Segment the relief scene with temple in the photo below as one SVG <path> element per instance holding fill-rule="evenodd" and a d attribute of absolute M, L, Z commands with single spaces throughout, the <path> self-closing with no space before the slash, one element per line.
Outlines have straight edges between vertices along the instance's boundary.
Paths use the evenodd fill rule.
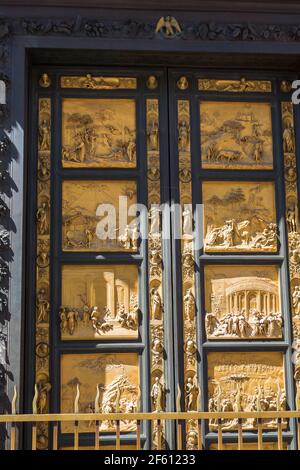
<path fill-rule="evenodd" d="M 138 272 L 136 266 L 120 265 L 82 266 L 70 265 L 64 265 L 62 271 L 62 305 L 59 310 L 59 317 L 62 340 L 96 339 L 100 340 L 111 339 L 134 339 L 138 337 L 139 312 L 138 297 Z"/>
<path fill-rule="evenodd" d="M 97 167 L 126 168 L 134 168 L 136 165 L 136 118 L 135 101 L 130 99 L 77 99 L 69 98 L 63 100 L 62 166 L 68 168 Z"/>
<path fill-rule="evenodd" d="M 273 168 L 273 153 L 271 107 L 269 103 L 216 102 L 200 102 L 200 109 L 201 116 L 200 123 L 202 164 L 204 168 L 237 169 L 268 170 Z"/>
<path fill-rule="evenodd" d="M 206 252 L 224 251 L 229 252 L 277 252 L 278 238 L 278 232 L 276 220 L 275 196 L 273 182 L 227 182 L 213 181 L 203 183 L 204 221 L 204 244 Z"/>
<path fill-rule="evenodd" d="M 277 267 L 267 266 L 229 266 L 215 265 L 205 267 L 205 326 L 207 338 L 211 340 L 226 339 L 235 340 L 248 339 L 274 339 L 282 337 L 283 322 L 280 304 L 278 272 Z"/>

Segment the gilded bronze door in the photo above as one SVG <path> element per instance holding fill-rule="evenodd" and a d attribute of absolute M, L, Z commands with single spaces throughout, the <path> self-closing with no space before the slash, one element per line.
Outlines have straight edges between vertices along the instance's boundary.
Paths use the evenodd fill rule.
<path fill-rule="evenodd" d="M 293 109 L 286 83 L 270 77 L 224 73 L 209 73 L 200 70 L 132 69 L 84 69 L 48 67 L 46 71 L 39 68 L 32 72 L 32 96 L 33 110 L 29 172 L 31 184 L 27 207 L 32 221 L 28 225 L 27 293 L 28 363 L 28 387 L 36 397 L 34 404 L 38 413 L 83 411 L 121 412 L 174 410 L 251 411 L 260 406 L 271 410 L 293 407 L 294 397 L 292 353 L 292 331 L 297 334 L 300 303 L 300 275 L 294 267 L 297 255 L 298 203 Z M 182 432 L 186 449 L 214 448 L 219 424 L 211 420 L 209 426 L 189 419 Z M 142 443 L 145 448 L 161 447 L 176 449 L 175 425 L 154 422 L 152 427 L 142 426 Z M 115 424 L 108 419 L 100 425 L 100 447 L 108 448 L 115 443 Z M 123 420 L 120 428 L 122 449 L 135 446 L 136 424 Z M 80 448 L 94 446 L 93 420 L 87 424 L 80 424 Z M 235 446 L 238 423 L 226 420 L 221 424 L 227 446 Z M 73 428 L 65 422 L 59 430 L 59 444 L 62 449 L 73 446 Z M 51 448 L 51 433 L 43 422 L 37 428 L 39 448 Z M 243 428 L 249 449 L 256 438 L 257 424 L 246 419 Z M 284 424 L 284 440 L 293 446 L 295 429 L 293 422 Z M 274 423 L 270 420 L 264 426 L 271 442 Z M 31 394 L 26 405 L 31 407 Z"/>

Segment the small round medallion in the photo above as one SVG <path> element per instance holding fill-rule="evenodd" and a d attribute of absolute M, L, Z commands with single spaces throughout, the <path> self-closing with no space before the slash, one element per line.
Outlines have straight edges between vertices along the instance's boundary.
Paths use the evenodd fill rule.
<path fill-rule="evenodd" d="M 51 80 L 48 75 L 47 73 L 43 73 L 40 78 L 39 81 L 39 85 L 44 88 L 48 88 L 51 84 Z"/>
<path fill-rule="evenodd" d="M 158 85 L 157 77 L 154 75 L 150 75 L 147 80 L 147 88 L 150 89 L 156 89 Z"/>
<path fill-rule="evenodd" d="M 182 77 L 181 76 L 177 82 L 177 87 L 181 90 L 185 90 L 187 89 L 189 85 L 187 77 L 183 76 Z"/>

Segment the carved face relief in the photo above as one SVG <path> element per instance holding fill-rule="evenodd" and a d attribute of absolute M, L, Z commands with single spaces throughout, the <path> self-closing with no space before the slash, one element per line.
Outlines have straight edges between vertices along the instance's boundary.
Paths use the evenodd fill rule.
<path fill-rule="evenodd" d="M 62 144 L 62 163 L 64 167 L 69 168 L 97 167 L 124 168 L 134 168 L 136 165 L 136 118 L 135 101 L 131 99 L 72 99 L 63 99 Z"/>
<path fill-rule="evenodd" d="M 98 385 L 98 406 L 100 412 L 109 414 L 117 411 L 126 413 L 135 412 L 137 406 L 139 381 L 138 358 L 138 354 L 132 353 L 103 353 L 99 354 L 67 354 L 62 356 L 61 363 L 61 412 L 66 413 L 74 412 L 74 403 L 77 391 L 77 385 L 79 385 L 79 412 L 94 412 Z M 115 423 L 109 420 L 101 422 L 101 432 L 115 431 Z M 125 420 L 120 423 L 121 431 L 135 431 L 135 422 L 129 422 Z M 79 422 L 79 428 L 81 432 L 89 432 L 92 428 L 93 418 L 91 415 L 91 422 Z M 62 427 L 62 433 L 72 432 L 73 428 L 73 423 L 65 423 Z"/>
<path fill-rule="evenodd" d="M 249 352 L 223 353 L 208 353 L 208 379 L 209 411 L 233 411 L 237 409 L 244 411 L 276 411 L 286 409 L 285 381 L 284 376 L 284 358 L 282 352 Z M 222 431 L 231 431 L 237 429 L 237 419 L 226 419 L 222 420 Z M 256 420 L 252 419 L 243 420 L 243 429 L 254 429 L 258 426 Z M 268 419 L 264 419 L 263 422 L 264 429 L 271 429 L 277 426 L 277 420 Z M 210 420 L 210 430 L 218 429 L 215 420 Z"/>
<path fill-rule="evenodd" d="M 135 224 L 128 226 L 134 217 L 129 217 L 126 221 L 127 210 L 136 203 L 136 186 L 135 182 L 129 181 L 119 181 L 63 181 L 63 250 L 68 251 L 136 251 L 138 243 L 138 228 Z M 120 215 L 121 214 L 123 219 L 121 222 Z"/>
<path fill-rule="evenodd" d="M 271 115 L 271 107 L 269 103 L 213 102 L 200 102 L 200 115 L 201 151 L 203 168 L 236 169 L 250 169 L 254 170 L 273 169 L 273 149 Z"/>
<path fill-rule="evenodd" d="M 99 340 L 114 339 L 136 339 L 138 335 L 139 309 L 138 300 L 138 271 L 136 266 L 124 265 L 103 265 L 99 266 L 87 265 L 64 265 L 62 271 L 62 306 L 58 312 L 62 339 L 69 340 L 95 339 Z"/>
<path fill-rule="evenodd" d="M 214 182 L 204 182 L 203 186 L 205 245 L 205 252 L 273 252 L 277 251 L 277 232 L 274 185 L 268 182 L 224 182 L 216 181 Z"/>
<path fill-rule="evenodd" d="M 207 337 L 211 340 L 229 339 L 234 340 L 264 339 L 281 338 L 283 324 L 280 303 L 278 268 L 271 266 L 226 266 L 216 265 L 205 267 L 205 303 L 206 309 L 205 324 Z"/>

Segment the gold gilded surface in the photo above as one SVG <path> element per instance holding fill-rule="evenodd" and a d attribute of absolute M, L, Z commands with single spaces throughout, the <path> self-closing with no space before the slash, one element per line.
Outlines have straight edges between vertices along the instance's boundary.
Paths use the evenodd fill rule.
<path fill-rule="evenodd" d="M 99 99 L 67 98 L 62 101 L 62 166 L 68 168 L 101 167 L 122 168 L 134 168 L 136 164 L 136 107 L 134 99 Z"/>
<path fill-rule="evenodd" d="M 92 74 L 88 74 L 84 76 L 62 76 L 60 83 L 62 88 L 73 88 L 96 89 L 102 90 L 125 89 L 137 89 L 137 82 L 136 78 L 130 77 L 117 77 L 95 76 L 90 75 Z"/>
<path fill-rule="evenodd" d="M 79 407 L 79 412 L 94 412 L 95 402 L 97 394 L 97 386 L 99 393 L 99 412 L 109 414 L 117 411 L 126 413 L 135 412 L 137 407 L 139 379 L 138 354 L 132 353 L 102 353 L 98 354 L 64 354 L 61 358 L 61 412 L 66 413 L 70 413 L 74 412 L 74 403 L 77 391 L 77 385 L 79 385 L 80 394 Z M 107 421 L 103 421 L 100 427 L 100 431 L 104 432 L 115 431 L 115 423 L 110 421 L 108 416 Z M 94 428 L 94 423 L 91 416 L 91 423 L 79 422 L 79 430 L 82 432 L 93 432 Z M 120 423 L 121 431 L 134 431 L 136 426 L 134 421 L 129 423 L 125 420 Z M 61 431 L 65 433 L 74 431 L 73 423 L 64 423 Z"/>
<path fill-rule="evenodd" d="M 203 183 L 204 223 L 205 238 L 204 243 L 206 252 L 273 252 L 277 251 L 277 231 L 274 186 L 272 182 L 227 182 L 213 181 Z"/>
<path fill-rule="evenodd" d="M 207 265 L 205 269 L 205 325 L 207 338 L 219 340 L 226 339 L 235 340 L 248 339 L 266 339 L 281 338 L 283 322 L 281 313 L 278 269 L 274 266 L 253 266 L 249 265 L 237 266 Z"/>
<path fill-rule="evenodd" d="M 284 370 L 284 358 L 281 352 L 222 352 L 218 353 L 208 353 L 208 394 L 209 398 L 208 411 L 212 412 L 217 411 L 227 412 L 236 410 L 245 411 L 277 411 L 286 409 L 286 400 Z M 237 429 L 238 419 L 224 419 L 221 423 L 223 431 L 231 431 Z M 254 429 L 258 426 L 255 419 L 250 418 L 242 421 L 242 429 Z M 277 427 L 277 419 L 263 419 L 263 425 L 264 429 L 271 429 Z M 210 430 L 217 430 L 217 420 L 210 420 Z"/>
<path fill-rule="evenodd" d="M 248 80 L 243 77 L 239 80 L 233 80 L 227 79 L 223 80 L 213 79 L 198 79 L 198 89 L 202 91 L 234 92 L 271 92 L 272 90 L 272 85 L 270 81 L 262 80 Z"/>
<path fill-rule="evenodd" d="M 136 251 L 138 242 L 138 227 L 134 223 L 129 228 L 129 224 L 134 217 L 126 217 L 128 208 L 132 205 L 136 204 L 136 183 L 128 180 L 78 181 L 63 181 L 63 187 L 62 218 L 63 224 L 62 228 L 63 250 L 68 251 Z M 105 215 L 102 204 L 109 204 L 108 208 L 111 219 L 107 219 L 107 225 L 105 225 L 103 219 Z M 107 239 L 100 239 L 106 235 L 102 235 L 103 231 L 107 232 Z M 120 216 L 125 224 L 120 224 Z M 114 217 L 114 211 L 116 215 L 116 220 Z M 124 198 L 120 202 L 120 197 Z"/>
<path fill-rule="evenodd" d="M 38 104 L 38 159 L 37 164 L 38 168 L 37 187 L 36 230 L 37 241 L 36 252 L 36 288 L 35 345 L 35 382 L 38 390 L 37 407 L 37 412 L 41 414 L 49 412 L 49 406 L 51 386 L 50 379 L 49 348 L 50 336 L 49 337 L 50 319 L 50 210 L 51 203 L 50 178 L 51 156 L 51 102 L 50 98 L 40 98 Z M 37 449 L 47 449 L 48 445 L 48 424 L 42 422 L 37 424 Z"/>
<path fill-rule="evenodd" d="M 231 102 L 210 102 L 202 101 L 200 104 L 200 120 L 201 152 L 202 164 L 203 168 L 236 169 L 268 170 L 273 168 L 273 146 L 272 133 L 271 106 L 269 103 Z"/>
<path fill-rule="evenodd" d="M 136 266 L 124 265 L 79 266 L 75 265 L 65 265 L 62 269 L 62 306 L 59 313 L 62 340 L 89 339 L 103 340 L 108 339 L 136 339 L 138 335 L 139 312 L 138 301 L 138 271 Z"/>

